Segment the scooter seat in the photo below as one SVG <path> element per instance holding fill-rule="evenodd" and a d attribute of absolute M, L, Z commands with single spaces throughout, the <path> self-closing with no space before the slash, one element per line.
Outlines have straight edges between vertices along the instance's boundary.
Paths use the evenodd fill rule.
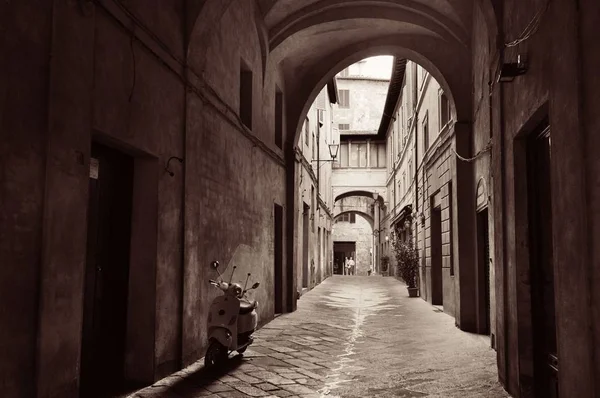
<path fill-rule="evenodd" d="M 256 307 L 256 301 L 252 301 L 252 302 L 242 300 L 241 302 L 240 300 L 240 309 L 239 311 L 240 315 L 248 314 L 252 312 Z"/>

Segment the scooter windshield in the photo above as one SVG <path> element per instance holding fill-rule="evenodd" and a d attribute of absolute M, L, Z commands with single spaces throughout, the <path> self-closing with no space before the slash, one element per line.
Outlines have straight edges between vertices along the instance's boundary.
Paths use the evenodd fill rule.
<path fill-rule="evenodd" d="M 243 287 L 246 281 L 248 273 L 253 273 L 253 267 L 255 267 L 258 257 L 256 251 L 251 247 L 244 244 L 239 244 L 235 250 L 231 258 L 228 262 L 226 268 L 220 270 L 224 281 L 228 282 L 230 281 L 240 283 Z M 253 274 L 248 281 L 248 288 L 256 281 L 258 275 Z M 233 273 L 233 279 L 232 276 L 232 271 Z"/>

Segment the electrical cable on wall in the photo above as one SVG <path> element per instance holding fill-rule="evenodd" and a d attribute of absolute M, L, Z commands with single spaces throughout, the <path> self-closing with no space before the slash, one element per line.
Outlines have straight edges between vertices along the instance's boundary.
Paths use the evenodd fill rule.
<path fill-rule="evenodd" d="M 501 49 L 501 55 L 498 59 L 498 64 L 494 72 L 493 80 L 491 80 L 489 84 L 490 88 L 489 92 L 489 96 L 492 96 L 496 85 L 500 80 L 502 68 L 502 57 L 505 49 L 515 47 L 529 39 L 536 33 L 541 25 L 542 18 L 549 8 L 551 0 L 547 0 L 544 7 L 540 8 L 521 33 L 517 38 L 509 42 L 504 43 L 504 45 Z"/>
<path fill-rule="evenodd" d="M 527 40 L 536 33 L 540 26 L 542 18 L 546 11 L 548 10 L 551 0 L 547 0 L 545 6 L 538 11 L 517 39 L 507 43 L 505 43 L 505 47 L 514 47 Z"/>
<path fill-rule="evenodd" d="M 458 158 L 463 161 L 467 162 L 471 162 L 474 161 L 480 157 L 485 153 L 491 150 L 492 146 L 492 144 L 491 139 L 486 146 L 486 147 L 481 150 L 474 155 L 474 156 L 470 158 L 466 158 L 458 154 L 454 148 L 452 148 L 452 150 L 456 156 Z"/>

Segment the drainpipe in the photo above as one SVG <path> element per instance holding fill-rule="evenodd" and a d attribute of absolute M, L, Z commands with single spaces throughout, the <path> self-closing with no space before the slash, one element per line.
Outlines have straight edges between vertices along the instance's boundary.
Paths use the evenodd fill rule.
<path fill-rule="evenodd" d="M 414 240 L 413 244 L 416 243 L 418 244 L 418 237 L 420 217 L 419 216 L 419 194 L 418 177 L 418 173 L 419 167 L 421 162 L 418 161 L 418 136 L 417 132 L 418 120 L 418 114 L 416 111 L 416 105 L 415 108 L 415 112 L 413 120 L 414 134 L 414 160 L 415 158 L 414 167 L 414 186 L 415 208 L 415 214 L 417 219 L 415 225 L 415 234 L 413 238 Z M 423 290 L 421 287 L 421 279 L 419 274 L 417 274 L 417 284 L 420 289 L 420 296 L 423 297 Z M 426 272 L 426 270 L 422 268 L 421 272 Z M 425 239 L 423 236 L 423 243 Z M 427 297 L 425 293 L 425 300 Z"/>
<path fill-rule="evenodd" d="M 320 114 L 320 110 L 318 108 L 317 111 L 317 163 L 317 208 L 319 207 L 318 202 L 318 198 L 320 195 L 320 131 L 321 123 L 319 119 Z"/>

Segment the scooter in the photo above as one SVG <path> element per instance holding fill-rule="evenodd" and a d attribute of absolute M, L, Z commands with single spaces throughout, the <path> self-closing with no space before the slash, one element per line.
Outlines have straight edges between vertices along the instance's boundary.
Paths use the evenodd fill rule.
<path fill-rule="evenodd" d="M 237 351 L 241 356 L 253 341 L 252 335 L 257 327 L 258 319 L 256 309 L 258 305 L 258 301 L 251 301 L 246 297 L 246 293 L 259 287 L 260 283 L 254 283 L 250 288 L 246 289 L 247 283 L 251 275 L 249 272 L 243 289 L 239 283 L 232 283 L 233 275 L 237 267 L 233 267 L 229 282 L 224 282 L 219 269 L 219 261 L 213 261 L 210 266 L 219 274 L 219 280 L 212 280 L 208 282 L 213 286 L 220 289 L 224 294 L 215 298 L 210 307 L 208 319 L 208 333 L 209 345 L 205 357 L 205 368 L 222 365 L 228 358 L 230 352 Z"/>

